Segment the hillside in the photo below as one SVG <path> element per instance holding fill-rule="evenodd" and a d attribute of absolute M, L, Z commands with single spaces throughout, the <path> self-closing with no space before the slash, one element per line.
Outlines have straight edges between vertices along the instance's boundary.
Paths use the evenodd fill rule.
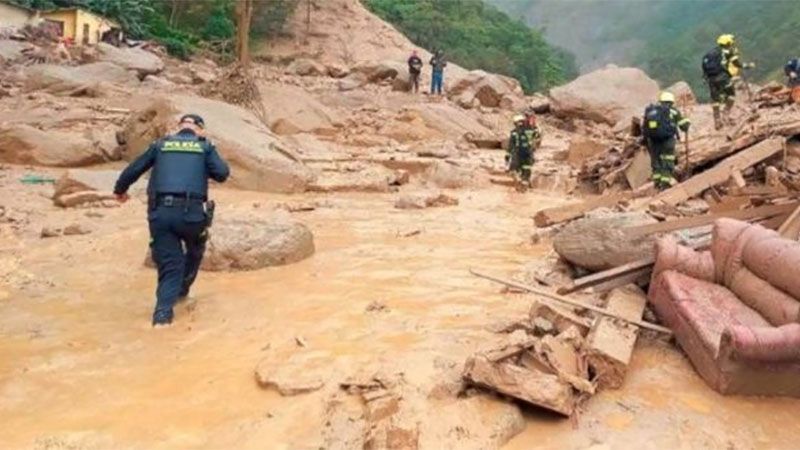
<path fill-rule="evenodd" d="M 661 0 L 634 2 L 623 0 L 586 0 L 566 2 L 551 0 L 486 0 L 510 13 L 523 16 L 530 25 L 541 30 L 548 39 L 574 53 L 581 71 L 586 72 L 610 62 L 641 67 L 665 86 L 680 80 L 687 80 L 702 97 L 705 91 L 699 70 L 699 62 L 702 56 L 714 43 L 716 36 L 724 32 L 734 33 L 738 37 L 746 59 L 759 64 L 750 77 L 754 80 L 762 81 L 779 76 L 781 67 L 795 50 L 797 31 L 800 27 L 800 10 L 795 2 L 788 0 L 756 1 L 700 0 L 690 2 Z"/>

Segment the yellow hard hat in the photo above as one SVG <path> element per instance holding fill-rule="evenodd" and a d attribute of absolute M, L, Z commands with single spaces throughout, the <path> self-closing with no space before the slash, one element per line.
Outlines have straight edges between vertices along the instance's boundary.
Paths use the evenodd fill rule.
<path fill-rule="evenodd" d="M 666 91 L 664 91 L 660 93 L 659 97 L 659 101 L 661 102 L 665 102 L 674 103 L 675 101 L 675 97 L 673 93 Z"/>
<path fill-rule="evenodd" d="M 728 46 L 733 44 L 735 39 L 733 34 L 724 34 L 719 36 L 717 40 L 717 44 L 723 46 Z"/>
<path fill-rule="evenodd" d="M 518 114 L 513 117 L 513 123 L 525 122 L 525 118 L 524 115 Z"/>

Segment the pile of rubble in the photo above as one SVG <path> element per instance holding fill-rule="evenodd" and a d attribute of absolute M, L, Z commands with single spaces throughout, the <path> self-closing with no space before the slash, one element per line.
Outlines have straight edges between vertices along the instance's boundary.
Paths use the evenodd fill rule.
<path fill-rule="evenodd" d="M 638 329 L 633 323 L 639 322 L 644 312 L 646 300 L 644 292 L 635 286 L 631 285 L 612 291 L 605 299 L 604 315 L 598 318 L 582 315 L 575 308 L 539 299 L 533 305 L 527 318 L 509 324 L 497 331 L 510 333 L 501 345 L 481 351 L 469 358 L 464 371 L 464 378 L 471 383 L 566 416 L 576 413 L 581 404 L 601 389 L 616 389 L 621 387 L 637 339 Z"/>

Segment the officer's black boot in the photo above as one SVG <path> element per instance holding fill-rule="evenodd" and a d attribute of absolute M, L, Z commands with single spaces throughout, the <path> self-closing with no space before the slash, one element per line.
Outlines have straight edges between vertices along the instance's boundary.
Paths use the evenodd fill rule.
<path fill-rule="evenodd" d="M 153 315 L 152 323 L 153 327 L 162 326 L 168 326 L 172 324 L 174 315 L 173 311 L 171 310 L 156 310 Z"/>

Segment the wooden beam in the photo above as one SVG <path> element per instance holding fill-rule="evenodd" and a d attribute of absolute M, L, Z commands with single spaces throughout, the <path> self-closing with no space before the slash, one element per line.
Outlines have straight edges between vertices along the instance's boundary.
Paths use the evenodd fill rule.
<path fill-rule="evenodd" d="M 791 202 L 791 203 L 776 205 L 769 205 L 750 209 L 720 212 L 721 213 L 686 218 L 646 225 L 626 228 L 624 232 L 632 238 L 640 237 L 651 234 L 668 232 L 678 230 L 698 227 L 708 225 L 721 218 L 729 218 L 749 221 L 758 218 L 768 218 L 783 214 L 789 213 L 798 207 L 798 202 Z"/>
<path fill-rule="evenodd" d="M 653 265 L 655 261 L 653 257 L 649 257 L 625 264 L 608 270 L 599 272 L 574 280 L 572 284 L 558 289 L 558 294 L 564 295 L 584 289 L 630 273 L 639 271 Z"/>
<path fill-rule="evenodd" d="M 624 192 L 615 194 L 602 196 L 579 203 L 565 205 L 557 207 L 549 208 L 538 211 L 534 217 L 534 221 L 537 227 L 547 227 L 556 224 L 576 219 L 597 208 L 614 206 L 621 201 L 631 198 L 632 192 Z"/>
<path fill-rule="evenodd" d="M 652 203 L 662 202 L 671 205 L 675 205 L 700 194 L 705 190 L 716 185 L 723 183 L 730 178 L 733 172 L 746 169 L 774 155 L 783 150 L 783 143 L 785 139 L 781 137 L 774 137 L 762 141 L 725 159 L 712 168 L 693 177 L 684 182 L 662 192 L 653 198 Z"/>
<path fill-rule="evenodd" d="M 634 325 L 667 334 L 672 334 L 671 330 L 667 328 L 641 320 L 632 320 L 615 313 L 596 306 L 540 289 L 516 282 L 499 278 L 470 269 L 470 273 L 478 277 L 519 289 L 553 300 L 576 307 L 586 309 L 608 317 L 612 317 Z"/>

